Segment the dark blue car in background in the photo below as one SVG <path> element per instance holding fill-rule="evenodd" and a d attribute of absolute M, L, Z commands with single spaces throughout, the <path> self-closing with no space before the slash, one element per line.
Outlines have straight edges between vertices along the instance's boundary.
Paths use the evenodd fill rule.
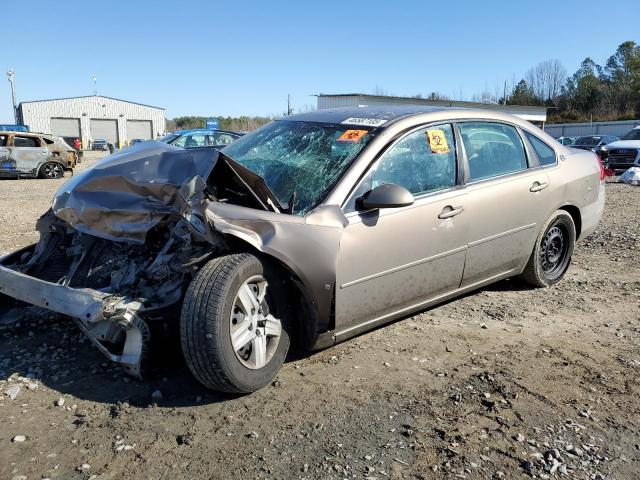
<path fill-rule="evenodd" d="M 230 131 L 215 129 L 195 129 L 191 130 L 182 130 L 171 133 L 157 139 L 159 141 L 183 148 L 194 148 L 207 147 L 222 148 L 231 143 L 242 135 L 241 133 Z"/>

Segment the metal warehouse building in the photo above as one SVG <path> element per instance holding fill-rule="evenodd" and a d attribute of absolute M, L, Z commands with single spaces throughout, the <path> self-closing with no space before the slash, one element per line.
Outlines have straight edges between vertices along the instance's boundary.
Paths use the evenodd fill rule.
<path fill-rule="evenodd" d="M 88 148 L 94 139 L 105 139 L 117 147 L 124 147 L 131 139 L 156 139 L 165 129 L 165 109 L 109 97 L 93 95 L 89 96 L 21 102 L 18 108 L 19 121 L 28 126 L 32 132 L 40 132 L 68 138 L 81 138 L 83 148 Z"/>
<path fill-rule="evenodd" d="M 447 100 L 434 100 L 412 97 L 403 97 L 380 95 L 374 95 L 358 93 L 350 93 L 348 94 L 321 94 L 317 95 L 317 110 L 346 107 L 390 105 L 400 105 L 436 106 L 447 107 L 476 108 L 486 109 L 508 113 L 544 127 L 547 117 L 547 108 L 538 106 L 521 106 Z"/>

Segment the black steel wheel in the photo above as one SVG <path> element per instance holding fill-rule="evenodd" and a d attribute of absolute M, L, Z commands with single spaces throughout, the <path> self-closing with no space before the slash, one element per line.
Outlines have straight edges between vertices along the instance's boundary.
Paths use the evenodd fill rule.
<path fill-rule="evenodd" d="M 554 213 L 541 230 L 530 258 L 521 276 L 527 283 L 537 287 L 548 287 L 560 281 L 566 272 L 570 264 L 576 238 L 576 231 L 573 219 L 569 213 L 563 210 L 559 210 Z"/>

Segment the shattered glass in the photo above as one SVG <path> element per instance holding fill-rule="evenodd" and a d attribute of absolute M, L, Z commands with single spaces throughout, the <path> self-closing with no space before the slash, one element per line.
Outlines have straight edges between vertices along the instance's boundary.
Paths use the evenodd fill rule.
<path fill-rule="evenodd" d="M 275 121 L 255 132 L 239 139 L 224 149 L 223 153 L 238 163 L 262 177 L 273 192 L 281 205 L 287 205 L 294 200 L 294 214 L 304 215 L 318 205 L 328 191 L 340 177 L 353 160 L 371 140 L 374 135 L 370 128 L 358 126 L 356 130 L 345 125 L 292 121 Z M 361 132 L 348 137 L 350 132 Z"/>

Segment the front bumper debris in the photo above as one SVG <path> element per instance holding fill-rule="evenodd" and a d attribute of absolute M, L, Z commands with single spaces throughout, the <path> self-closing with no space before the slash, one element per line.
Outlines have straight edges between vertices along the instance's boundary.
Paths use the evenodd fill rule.
<path fill-rule="evenodd" d="M 0 293 L 19 301 L 42 307 L 57 313 L 72 317 L 80 328 L 92 342 L 107 358 L 122 365 L 128 373 L 140 377 L 143 354 L 150 337 L 148 326 L 137 314 L 142 304 L 124 298 L 90 289 L 78 289 L 41 280 L 10 269 L 0 265 Z M 108 344 L 121 345 L 116 353 L 106 346 Z"/>

